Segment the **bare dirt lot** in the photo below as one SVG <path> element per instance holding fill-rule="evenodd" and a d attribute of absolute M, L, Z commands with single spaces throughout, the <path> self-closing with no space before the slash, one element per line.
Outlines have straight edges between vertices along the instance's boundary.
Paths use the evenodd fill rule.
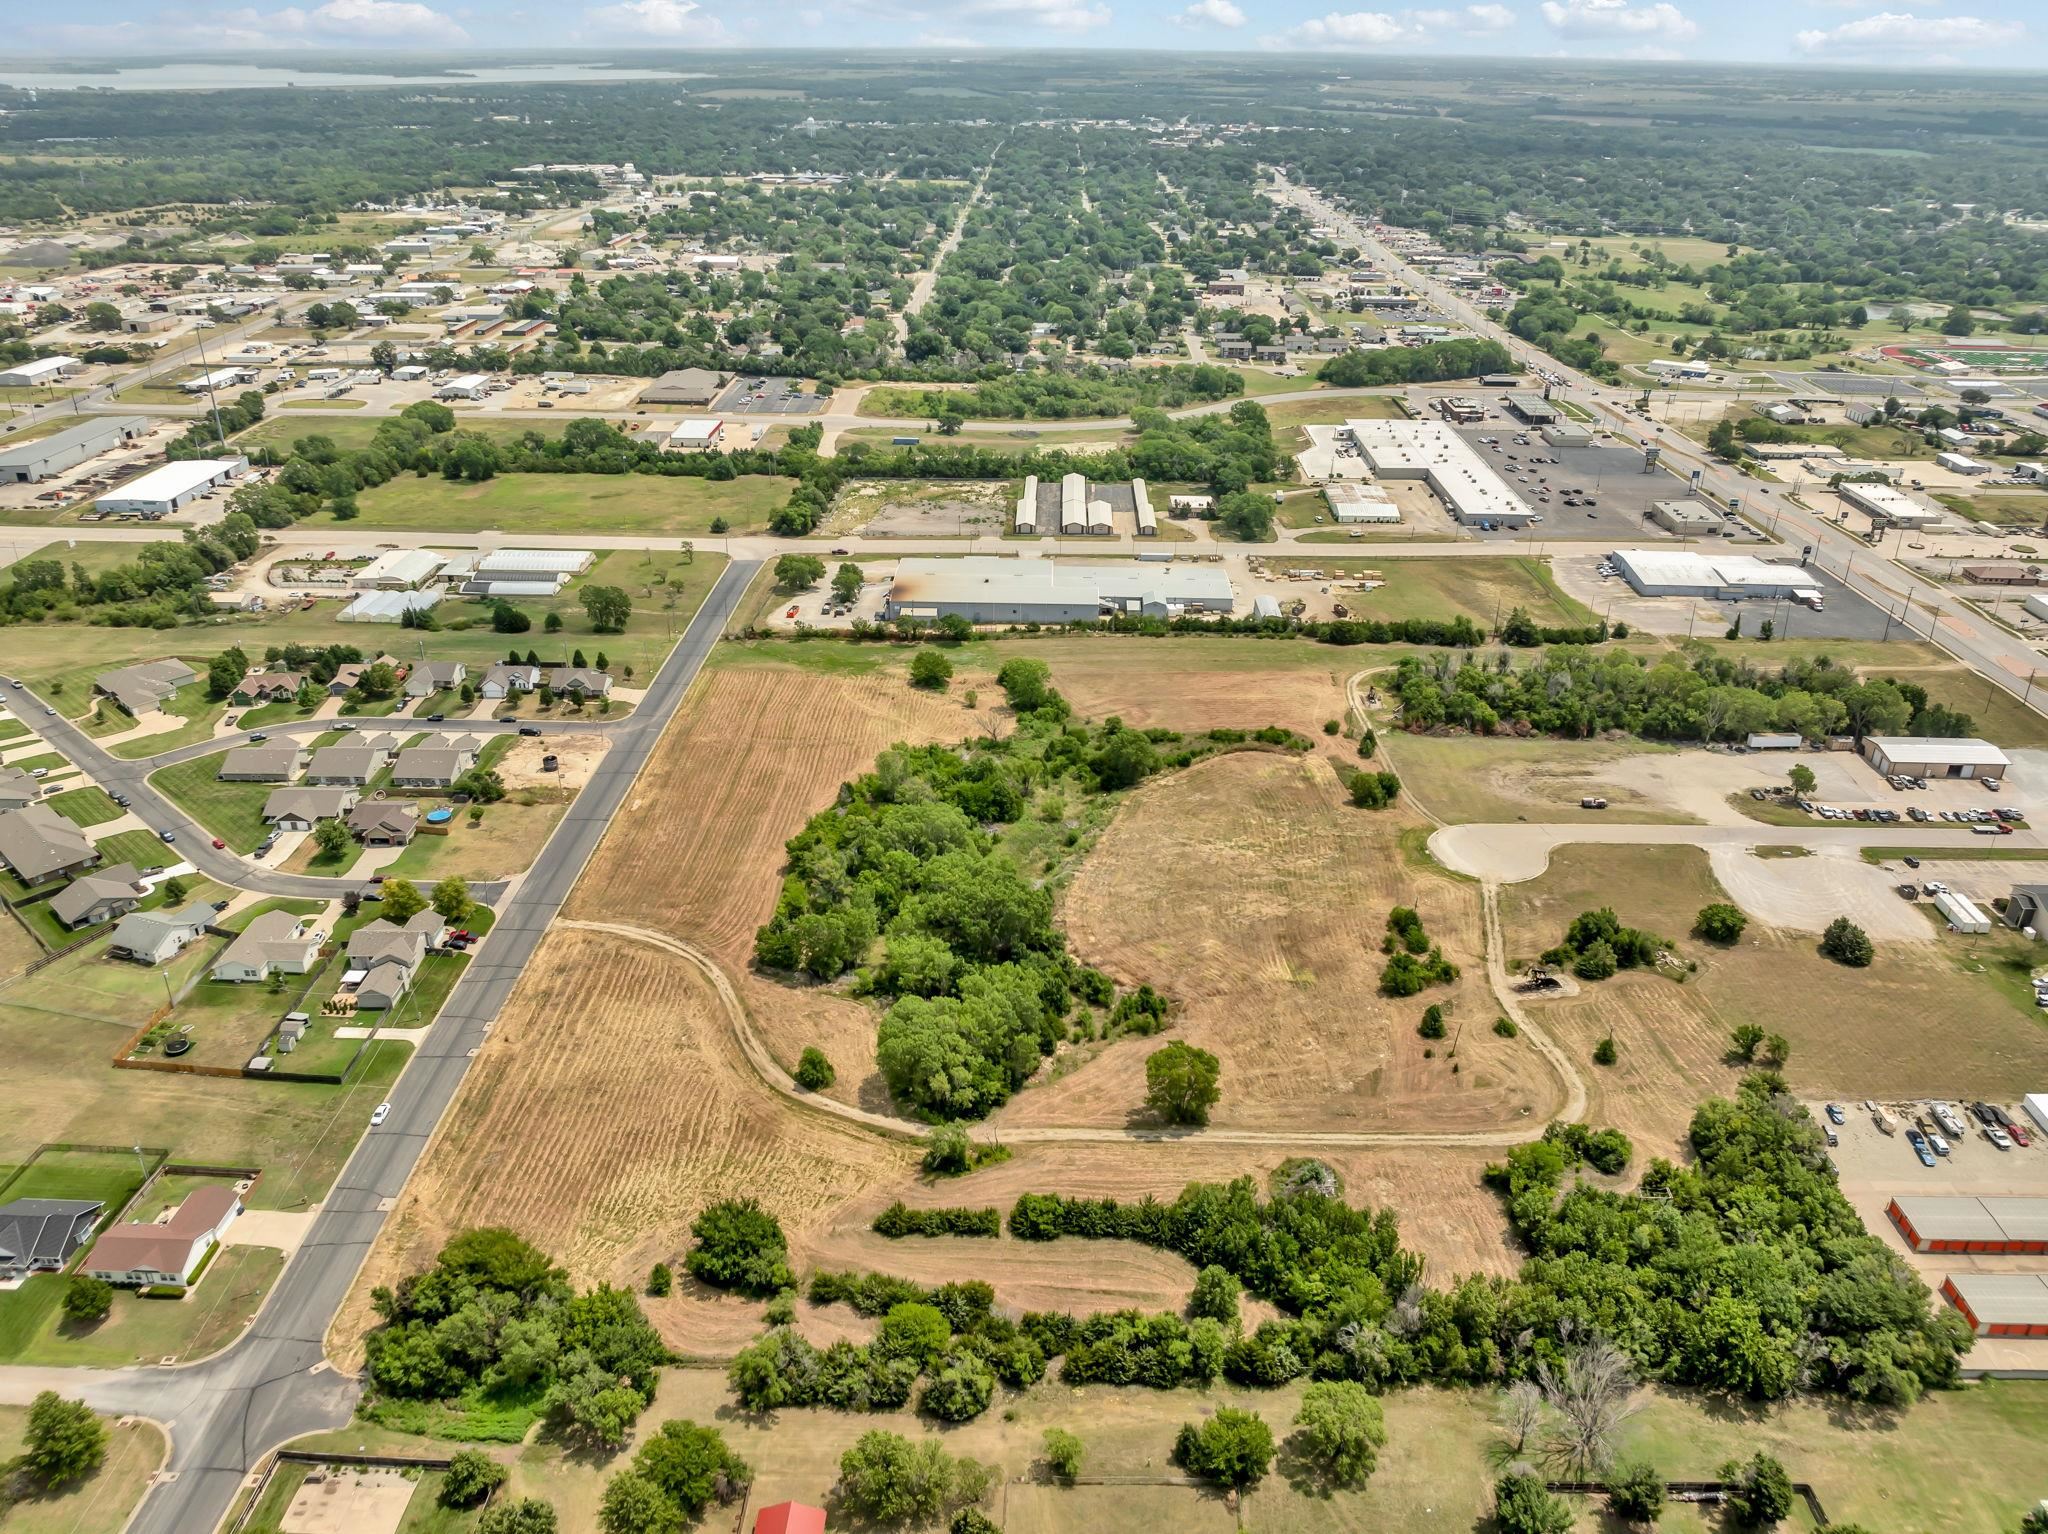
<path fill-rule="evenodd" d="M 1009 481 L 918 482 L 885 480 L 854 482 L 843 489 L 820 526 L 819 534 L 916 537 L 961 536 L 969 532 L 1002 534 L 1009 531 L 1018 487 Z"/>
<path fill-rule="evenodd" d="M 499 760 L 496 767 L 508 789 L 536 787 L 579 790 L 586 785 L 609 745 L 605 735 L 595 734 L 558 734 L 540 738 L 520 738 Z M 543 770 L 542 763 L 547 756 L 557 757 L 558 770 Z"/>
<path fill-rule="evenodd" d="M 317 1483 L 310 1480 L 296 1491 L 279 1526 L 288 1534 L 393 1534 L 400 1527 L 416 1485 L 398 1470 L 352 1469 L 330 1473 Z"/>
<path fill-rule="evenodd" d="M 1354 810 L 1326 759 L 1247 753 L 1224 757 L 1148 784 L 1126 804 L 1076 877 L 1063 908 L 1075 953 L 1129 986 L 1148 980 L 1175 1000 L 1174 1034 L 1220 1055 L 1225 1089 L 1213 1121 L 1219 1126 L 1260 1129 L 1426 1128 L 1442 1132 L 1541 1121 L 1560 1101 L 1561 1087 L 1528 1044 L 1491 1033 L 1496 1009 L 1486 987 L 1476 887 L 1408 866 L 1397 845 L 1407 814 Z M 1144 1059 L 1158 1043 L 1133 1037 L 1106 1047 L 1086 1068 L 1021 1094 L 998 1117 L 999 1125 L 1118 1125 L 1144 1121 Z M 1413 906 L 1464 973 L 1454 985 L 1395 1002 L 1377 994 L 1385 916 L 1396 904 Z M 1461 1035 L 1456 1062 L 1415 1033 L 1423 1009 L 1439 1003 Z M 1188 898 L 1195 889 L 1217 892 L 1216 904 Z"/>
<path fill-rule="evenodd" d="M 1501 904 L 1510 961 L 1527 959 L 1557 942 L 1570 918 L 1585 909 L 1611 905 L 1623 921 L 1660 933 L 1700 967 L 1684 982 L 1638 972 L 1584 985 L 1576 998 L 1534 1003 L 1535 1014 L 1575 1058 L 1586 1061 L 1599 1038 L 1612 1034 L 1620 1053 L 1615 1067 L 1583 1067 L 1594 1096 L 1588 1117 L 1626 1129 L 1654 1152 L 1675 1148 L 1698 1100 L 1732 1086 L 1736 1068 L 1726 1059 L 1730 1029 L 1751 1022 L 1787 1037 L 1793 1048 L 1786 1074 L 1803 1094 L 1852 1100 L 1923 1095 L 1934 1087 L 1963 1097 L 2002 1100 L 2033 1089 L 2048 1071 L 2048 1030 L 2038 1021 L 2025 987 L 2030 949 L 2015 933 L 1919 942 L 1878 940 L 1876 961 L 1867 969 L 1847 969 L 1820 956 L 1813 935 L 1752 923 L 1738 944 L 1725 950 L 1687 936 L 1700 905 L 1728 897 L 1701 848 L 1610 845 L 1559 847 L 1542 878 L 1502 888 Z M 1901 912 L 1925 919 L 1899 900 Z"/>

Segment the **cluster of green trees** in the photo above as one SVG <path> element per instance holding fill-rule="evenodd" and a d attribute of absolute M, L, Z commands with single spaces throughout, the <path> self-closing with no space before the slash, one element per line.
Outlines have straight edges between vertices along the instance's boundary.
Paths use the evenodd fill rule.
<path fill-rule="evenodd" d="M 606 1485 L 598 1517 L 602 1534 L 673 1534 L 713 1505 L 726 1505 L 741 1496 L 752 1483 L 752 1467 L 726 1444 L 719 1430 L 683 1418 L 665 1422 L 638 1446 L 630 1466 L 612 1477 Z"/>
<path fill-rule="evenodd" d="M 1596 981 L 1612 977 L 1618 970 L 1653 966 L 1659 953 L 1669 946 L 1654 933 L 1622 925 L 1612 908 L 1604 907 L 1579 913 L 1569 924 L 1562 942 L 1542 954 L 1544 963 L 1570 968 L 1577 978 Z"/>
<path fill-rule="evenodd" d="M 1235 398 L 1244 392 L 1244 379 L 1234 370 L 1211 364 L 1174 364 L 1115 372 L 1099 366 L 1082 366 L 1071 371 L 1008 373 L 966 389 L 937 392 L 888 387 L 872 392 L 869 402 L 878 415 L 939 417 L 942 413 L 972 419 L 1031 419 L 1056 420 L 1123 415 L 1139 407 L 1164 410 Z"/>
<path fill-rule="evenodd" d="M 1400 701 L 1403 726 L 1418 731 L 1453 725 L 1478 733 L 1535 732 L 1582 738 L 1611 729 L 1654 739 L 1702 741 L 1738 740 L 1753 732 L 1784 731 L 1815 739 L 1833 734 L 1911 734 L 1950 738 L 1975 734 L 1973 718 L 1932 700 L 1920 684 L 1896 678 L 1861 679 L 1826 656 L 1796 659 L 1775 671 L 1699 651 L 1650 663 L 1624 651 L 1562 644 L 1524 667 L 1486 666 L 1447 655 L 1402 658 L 1388 687 Z"/>
<path fill-rule="evenodd" d="M 1498 342 L 1473 338 L 1460 338 L 1415 346 L 1346 351 L 1323 361 L 1315 374 L 1322 383 L 1341 387 L 1380 386 L 1433 382 L 1520 371 L 1519 366 Z"/>
<path fill-rule="evenodd" d="M 1380 977 L 1381 994 L 1396 997 L 1412 996 L 1433 985 L 1454 983 L 1461 971 L 1429 937 L 1419 914 L 1413 908 L 1397 906 L 1389 912 L 1381 947 L 1389 957 Z"/>
<path fill-rule="evenodd" d="M 1001 1232 L 1001 1212 L 993 1207 L 910 1208 L 899 1201 L 877 1215 L 871 1224 L 877 1234 L 891 1238 L 910 1236 L 957 1236 L 997 1238 Z"/>
<path fill-rule="evenodd" d="M 255 524 L 245 515 L 231 513 L 211 528 L 186 528 L 180 541 L 138 545 L 133 561 L 90 572 L 82 563 L 42 557 L 22 560 L 9 567 L 5 586 L 0 588 L 0 626 L 26 622 L 85 620 L 103 626 L 169 629 L 216 614 L 207 579 L 254 555 L 261 543 Z"/>
<path fill-rule="evenodd" d="M 458 1400 L 482 1406 L 537 1405 L 564 1431 L 603 1445 L 618 1445 L 654 1395 L 657 1371 L 670 1355 L 629 1291 L 602 1286 L 578 1294 L 550 1258 L 508 1230 L 485 1227 L 462 1233 L 445 1245 L 431 1268 L 371 1294 L 381 1324 L 366 1340 L 367 1366 L 373 1394 L 363 1411 L 374 1418 L 382 1401 L 421 1402 Z"/>

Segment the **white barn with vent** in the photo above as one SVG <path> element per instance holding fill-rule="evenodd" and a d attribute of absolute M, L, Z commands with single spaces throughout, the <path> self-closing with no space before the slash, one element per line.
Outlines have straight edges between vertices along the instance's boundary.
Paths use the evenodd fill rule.
<path fill-rule="evenodd" d="M 246 458 L 239 455 L 227 458 L 188 460 L 165 463 L 98 499 L 97 508 L 103 516 L 132 516 L 147 520 L 157 520 L 204 496 L 242 473 L 249 466 Z"/>

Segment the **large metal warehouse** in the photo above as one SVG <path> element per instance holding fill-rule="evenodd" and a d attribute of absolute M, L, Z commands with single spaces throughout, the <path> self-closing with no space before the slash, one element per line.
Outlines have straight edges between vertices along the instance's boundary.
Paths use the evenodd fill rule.
<path fill-rule="evenodd" d="M 1940 1287 L 1943 1295 L 1961 1313 L 1977 1337 L 2001 1337 L 2048 1338 L 2048 1274 L 1967 1273 L 1948 1276 Z"/>
<path fill-rule="evenodd" d="M 1903 1196 L 1891 1199 L 1885 1212 L 1906 1242 L 1914 1251 L 2022 1255 L 2048 1255 L 2048 1198 L 2000 1197 L 1996 1198 Z"/>
<path fill-rule="evenodd" d="M 1863 739 L 1862 753 L 1881 774 L 1929 778 L 1973 778 L 1999 782 L 2010 764 L 2007 755 L 1993 744 L 1974 738 L 1885 737 L 1873 736 Z"/>
<path fill-rule="evenodd" d="M 1688 596 L 1711 600 L 1773 599 L 1794 596 L 1814 589 L 1814 578 L 1800 565 L 1771 563 L 1752 556 L 1640 549 L 1611 551 L 1610 557 L 1636 592 L 1645 596 Z"/>
<path fill-rule="evenodd" d="M 0 448 L 0 483 L 35 483 L 145 435 L 156 423 L 145 419 L 110 417 L 89 421 L 31 442 Z"/>
<path fill-rule="evenodd" d="M 1401 420 L 1349 420 L 1344 428 L 1376 477 L 1382 480 L 1402 478 L 1423 480 L 1461 523 L 1502 528 L 1526 527 L 1536 514 L 1504 481 L 1467 438 L 1443 423 Z"/>
<path fill-rule="evenodd" d="M 881 614 L 886 622 L 907 619 L 933 621 L 955 613 L 977 624 L 1030 623 L 1056 624 L 1097 619 L 1106 614 L 1123 613 L 1165 617 L 1185 613 L 1230 613 L 1234 606 L 1234 590 L 1222 569 L 1135 561 L 1098 565 L 1049 560 L 971 556 L 953 559 L 907 557 L 901 561 Z"/>
<path fill-rule="evenodd" d="M 98 511 L 106 516 L 134 516 L 150 521 L 166 516 L 245 471 L 249 460 L 239 455 L 226 458 L 177 461 L 163 464 L 96 501 Z"/>

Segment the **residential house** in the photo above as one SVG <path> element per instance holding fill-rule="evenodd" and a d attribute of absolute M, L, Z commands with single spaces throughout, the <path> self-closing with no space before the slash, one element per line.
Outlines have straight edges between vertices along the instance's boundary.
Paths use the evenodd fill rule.
<path fill-rule="evenodd" d="M 391 786 L 400 789 L 444 789 L 449 787 L 476 763 L 475 752 L 422 746 L 400 751 L 392 771 Z"/>
<path fill-rule="evenodd" d="M 407 678 L 408 668 L 404 663 L 387 654 L 380 654 L 367 661 L 340 664 L 327 690 L 331 696 L 343 696 L 355 689 L 361 680 L 362 674 L 372 666 L 383 665 L 390 667 L 395 674 L 402 679 Z"/>
<path fill-rule="evenodd" d="M 222 781 L 287 783 L 307 767 L 311 754 L 290 743 L 233 748 L 226 753 L 217 777 Z"/>
<path fill-rule="evenodd" d="M 354 743 L 358 748 L 375 752 L 387 761 L 399 751 L 409 736 L 391 731 L 378 731 L 359 735 Z"/>
<path fill-rule="evenodd" d="M 208 902 L 194 900 L 179 910 L 133 911 L 123 917 L 114 929 L 108 950 L 109 956 L 152 966 L 166 962 L 202 936 L 216 913 Z"/>
<path fill-rule="evenodd" d="M 418 913 L 402 925 L 383 920 L 363 924 L 351 937 L 347 949 L 348 971 L 356 976 L 354 992 L 358 1009 L 389 1010 L 409 991 L 428 950 L 438 947 L 447 932 L 444 920 L 430 909 Z"/>
<path fill-rule="evenodd" d="M 16 810 L 0 811 L 0 859 L 24 885 L 32 888 L 58 877 L 77 875 L 101 860 L 101 855 L 86 834 L 70 820 L 39 803 Z"/>
<path fill-rule="evenodd" d="M 80 876 L 47 901 L 48 908 L 66 928 L 74 930 L 108 921 L 134 910 L 148 892 L 135 865 L 125 863 Z"/>
<path fill-rule="evenodd" d="M 405 680 L 404 693 L 407 698 L 424 699 L 439 692 L 458 689 L 468 676 L 466 665 L 459 661 L 425 661 L 414 668 Z"/>
<path fill-rule="evenodd" d="M 542 674 L 541 668 L 536 665 L 505 663 L 494 663 L 486 671 L 478 688 L 479 695 L 486 699 L 502 699 L 514 692 L 530 692 L 538 690 Z"/>
<path fill-rule="evenodd" d="M 237 707 L 292 700 L 310 679 L 306 672 L 292 670 L 275 671 L 252 671 L 247 673 L 231 694 L 229 701 Z"/>
<path fill-rule="evenodd" d="M 0 767 L 0 810 L 16 810 L 39 802 L 42 796 L 42 783 L 20 768 Z"/>
<path fill-rule="evenodd" d="M 262 982 L 274 973 L 303 974 L 313 969 L 326 936 L 323 931 L 309 927 L 305 919 L 287 911 L 271 911 L 256 915 L 215 963 L 210 974 L 214 980 L 233 982 Z"/>
<path fill-rule="evenodd" d="M 588 667 L 556 667 L 548 673 L 549 686 L 558 694 L 579 694 L 595 697 L 608 696 L 612 685 L 612 678 L 608 673 Z"/>
<path fill-rule="evenodd" d="M 0 1281 L 15 1281 L 35 1272 L 60 1272 L 75 1252 L 89 1240 L 105 1209 L 103 1201 L 27 1198 L 0 1205 Z"/>
<path fill-rule="evenodd" d="M 102 1234 L 81 1266 L 84 1274 L 111 1284 L 140 1287 L 154 1285 L 189 1285 L 201 1265 L 242 1210 L 241 1200 L 232 1185 L 212 1183 L 194 1189 L 164 1221 L 121 1223 Z"/>
<path fill-rule="evenodd" d="M 282 831 L 311 831 L 319 820 L 345 815 L 357 805 L 360 795 L 356 789 L 345 787 L 321 788 L 287 787 L 275 790 L 266 798 L 262 819 Z"/>
<path fill-rule="evenodd" d="M 168 659 L 140 663 L 101 674 L 94 681 L 94 689 L 112 699 L 123 710 L 136 717 L 157 713 L 183 687 L 197 681 L 197 673 L 182 661 Z"/>
<path fill-rule="evenodd" d="M 310 786 L 364 786 L 385 766 L 384 753 L 360 746 L 331 745 L 314 750 L 306 772 L 304 783 Z"/>
<path fill-rule="evenodd" d="M 417 808 L 410 804 L 381 800 L 358 803 L 347 814 L 347 827 L 365 846 L 403 846 L 408 844 L 418 828 Z"/>

